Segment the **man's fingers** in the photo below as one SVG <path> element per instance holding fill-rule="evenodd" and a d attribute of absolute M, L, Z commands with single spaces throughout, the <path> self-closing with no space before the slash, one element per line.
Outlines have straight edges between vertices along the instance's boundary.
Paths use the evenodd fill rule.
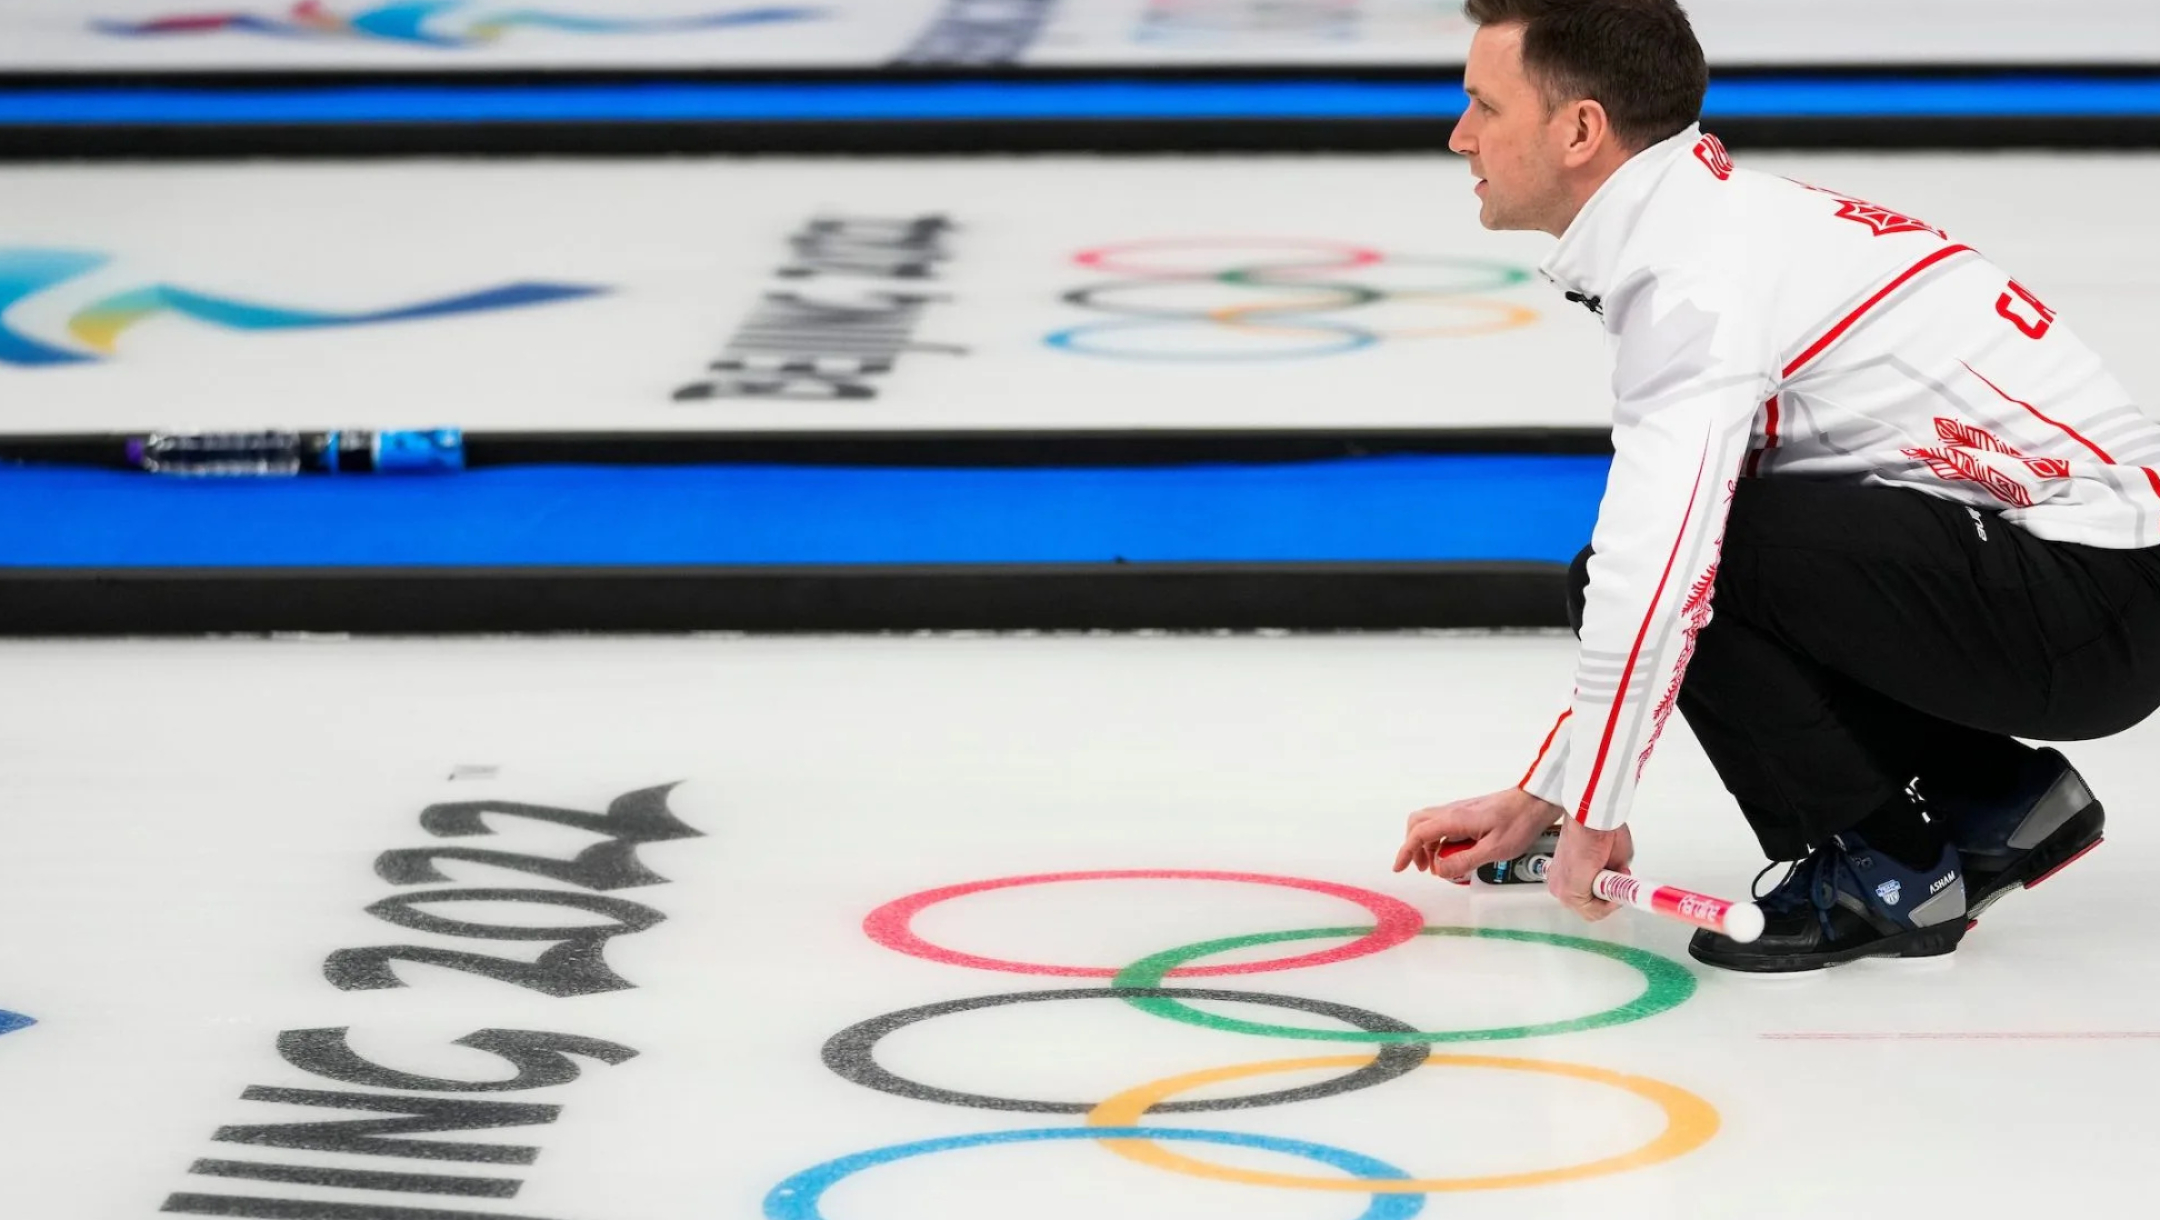
<path fill-rule="evenodd" d="M 1593 890 L 1586 886 L 1579 892 L 1572 888 L 1568 878 L 1557 872 L 1547 877 L 1547 888 L 1556 900 L 1588 922 L 1599 922 L 1610 917 L 1619 910 L 1619 906 L 1596 896 Z"/>
<path fill-rule="evenodd" d="M 1426 841 L 1413 830 L 1398 851 L 1393 871 L 1400 872 L 1413 865 L 1420 871 L 1429 871 L 1433 856 L 1435 843 Z"/>
<path fill-rule="evenodd" d="M 1420 842 L 1435 843 L 1452 838 L 1470 838 L 1465 829 L 1466 816 L 1452 806 L 1420 811 L 1412 816 L 1405 835 Z"/>
<path fill-rule="evenodd" d="M 1461 856 L 1443 857 L 1441 849 L 1446 840 L 1437 840 L 1429 842 L 1412 839 L 1400 847 L 1392 871 L 1399 873 L 1411 867 L 1439 878 L 1454 880 L 1466 876 L 1484 861 L 1470 858 L 1478 850 L 1473 846 L 1467 848 Z"/>
<path fill-rule="evenodd" d="M 1619 908 L 1613 904 L 1595 899 L 1568 901 L 1567 906 L 1587 922 L 1600 922 L 1614 914 Z"/>
<path fill-rule="evenodd" d="M 1414 831 L 1424 822 L 1435 820 L 1453 821 L 1461 817 L 1465 806 L 1475 802 L 1458 801 L 1440 805 L 1427 807 L 1415 811 L 1408 815 L 1406 825 L 1407 829 Z"/>
<path fill-rule="evenodd" d="M 1435 847 L 1430 872 L 1435 876 L 1450 881 L 1466 879 L 1480 866 L 1502 859 L 1505 853 L 1494 846 L 1496 837 L 1489 833 L 1473 841 L 1466 835 L 1458 850 L 1450 852 L 1446 846 Z"/>

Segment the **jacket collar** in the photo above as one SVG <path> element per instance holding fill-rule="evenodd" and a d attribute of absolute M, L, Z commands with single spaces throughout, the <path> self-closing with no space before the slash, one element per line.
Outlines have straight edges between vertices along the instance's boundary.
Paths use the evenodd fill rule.
<path fill-rule="evenodd" d="M 1541 274 L 1575 301 L 1602 315 L 1602 299 L 1616 286 L 1621 272 L 1619 261 L 1627 240 L 1674 160 L 1685 156 L 1703 138 L 1698 124 L 1633 156 L 1602 184 L 1564 233 L 1557 247 L 1540 267 Z"/>

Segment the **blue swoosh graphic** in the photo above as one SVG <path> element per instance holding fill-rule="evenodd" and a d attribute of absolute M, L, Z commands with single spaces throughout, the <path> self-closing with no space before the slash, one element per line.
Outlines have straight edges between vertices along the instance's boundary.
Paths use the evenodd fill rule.
<path fill-rule="evenodd" d="M 93 270 L 108 260 L 102 255 L 68 251 L 20 250 L 0 252 L 0 364 L 39 367 L 90 362 L 95 357 L 38 342 L 5 325 L 5 315 L 14 304 L 50 287 Z"/>
<path fill-rule="evenodd" d="M 441 46 L 460 46 L 460 39 L 430 33 L 424 28 L 427 21 L 440 12 L 461 6 L 456 0 L 444 2 L 390 4 L 347 18 L 348 24 L 356 31 L 379 38 Z"/>
<path fill-rule="evenodd" d="M 160 305 L 206 323 L 252 331 L 367 325 L 523 307 L 601 294 L 606 290 L 591 286 L 545 283 L 518 283 L 396 309 L 355 313 L 330 313 L 258 305 L 161 285 L 151 290 Z"/>
<path fill-rule="evenodd" d="M 104 255 L 81 251 L 0 248 L 0 365 L 47 367 L 91 362 L 113 352 L 122 334 L 137 323 L 167 312 L 205 323 L 242 331 L 268 331 L 370 325 L 512 309 L 603 294 L 607 290 L 596 286 L 539 282 L 519 282 L 397 308 L 362 312 L 329 312 L 274 306 L 205 294 L 169 284 L 155 284 L 110 296 L 77 311 L 69 322 L 70 333 L 92 353 L 45 344 L 5 324 L 5 314 L 14 304 L 109 261 Z"/>
<path fill-rule="evenodd" d="M 648 34 L 681 32 L 817 20 L 827 16 L 825 9 L 773 6 L 677 17 L 612 18 L 530 9 L 474 14 L 463 30 L 438 33 L 427 28 L 434 20 L 471 7 L 467 0 L 399 0 L 344 17 L 314 2 L 296 6 L 291 17 L 279 18 L 244 12 L 171 17 L 135 22 L 98 19 L 89 23 L 95 32 L 118 37 L 196 36 L 231 31 L 299 39 L 362 37 L 438 48 L 459 49 L 485 44 L 516 28 L 537 28 L 575 34 Z"/>

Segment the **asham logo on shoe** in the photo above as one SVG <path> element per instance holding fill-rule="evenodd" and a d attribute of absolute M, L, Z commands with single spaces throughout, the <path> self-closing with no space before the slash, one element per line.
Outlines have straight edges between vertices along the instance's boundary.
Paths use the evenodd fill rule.
<path fill-rule="evenodd" d="M 1957 871 L 1952 871 L 1931 884 L 1929 892 L 1931 896 L 1941 891 L 1957 879 L 1958 875 Z"/>

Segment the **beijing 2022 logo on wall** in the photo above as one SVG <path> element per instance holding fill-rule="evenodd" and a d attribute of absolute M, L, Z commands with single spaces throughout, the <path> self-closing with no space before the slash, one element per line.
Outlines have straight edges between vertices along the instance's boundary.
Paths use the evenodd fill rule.
<path fill-rule="evenodd" d="M 139 21 L 92 21 L 92 30 L 112 36 L 138 38 L 235 32 L 291 39 L 376 41 L 422 47 L 458 49 L 485 46 L 520 28 L 581 35 L 662 35 L 811 21 L 827 15 L 821 9 L 792 6 L 767 6 L 667 17 L 628 18 L 595 16 L 538 9 L 479 6 L 460 0 L 431 0 L 373 5 L 344 14 L 317 0 L 303 0 L 281 16 L 246 11 L 182 14 Z"/>
<path fill-rule="evenodd" d="M 11 1033 L 30 1026 L 36 1023 L 33 1019 L 23 1015 L 5 1010 L 0 1010 L 0 1035 Z"/>
<path fill-rule="evenodd" d="M 339 312 L 293 308 L 213 295 L 170 284 L 154 283 L 106 295 L 70 313 L 64 328 L 74 347 L 34 338 L 10 326 L 5 317 L 13 306 L 99 268 L 109 261 L 106 255 L 81 251 L 0 247 L 0 366 L 51 367 L 97 362 L 116 356 L 120 337 L 131 327 L 168 313 L 226 329 L 247 332 L 349 327 L 444 318 L 457 315 L 528 307 L 596 295 L 606 290 L 595 286 L 520 281 L 450 297 L 367 311 Z"/>

